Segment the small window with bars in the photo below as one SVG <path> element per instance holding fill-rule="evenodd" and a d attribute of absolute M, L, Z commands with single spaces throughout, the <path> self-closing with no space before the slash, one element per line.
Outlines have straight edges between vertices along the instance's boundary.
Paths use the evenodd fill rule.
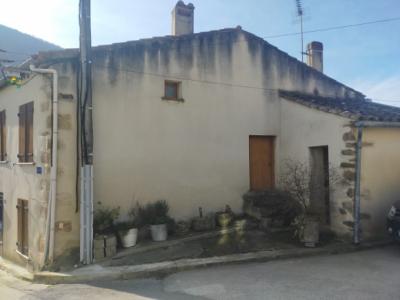
<path fill-rule="evenodd" d="M 29 247 L 28 239 L 29 217 L 29 205 L 28 207 L 29 202 L 27 200 L 19 199 L 18 198 L 17 211 L 17 222 L 18 222 L 17 226 L 18 230 L 17 237 L 17 244 L 18 250 L 21 254 L 26 255 L 28 255 Z"/>
<path fill-rule="evenodd" d="M 34 106 L 32 101 L 19 107 L 19 115 L 18 113 L 19 121 L 19 148 L 18 159 L 20 163 L 29 163 L 33 162 L 33 110 Z"/>

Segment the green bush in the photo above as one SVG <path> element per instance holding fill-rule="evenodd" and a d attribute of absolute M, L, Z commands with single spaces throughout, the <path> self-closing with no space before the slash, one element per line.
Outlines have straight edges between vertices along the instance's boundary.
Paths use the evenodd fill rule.
<path fill-rule="evenodd" d="M 94 211 L 93 228 L 95 236 L 97 234 L 109 234 L 113 232 L 115 230 L 114 225 L 114 221 L 118 218 L 119 214 L 120 208 L 112 208 L 114 209 L 108 208 L 100 207 Z"/>
<path fill-rule="evenodd" d="M 157 202 L 149 203 L 139 209 L 138 218 L 143 224 L 148 225 L 172 224 L 174 224 L 174 220 L 168 216 L 169 208 L 168 203 L 164 200 L 158 200 Z"/>

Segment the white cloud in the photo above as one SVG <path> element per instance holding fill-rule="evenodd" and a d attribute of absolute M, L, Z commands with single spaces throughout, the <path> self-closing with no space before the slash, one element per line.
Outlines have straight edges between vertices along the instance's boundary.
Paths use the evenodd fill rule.
<path fill-rule="evenodd" d="M 400 75 L 396 75 L 378 80 L 356 80 L 350 84 L 351 87 L 364 93 L 367 97 L 372 99 L 375 101 L 384 103 L 389 105 L 400 106 Z"/>

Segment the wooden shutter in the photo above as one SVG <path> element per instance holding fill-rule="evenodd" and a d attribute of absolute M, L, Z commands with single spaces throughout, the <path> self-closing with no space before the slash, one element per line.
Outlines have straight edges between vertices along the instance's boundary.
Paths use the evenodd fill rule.
<path fill-rule="evenodd" d="M 33 112 L 34 106 L 32 101 L 19 107 L 19 155 L 18 153 L 19 162 L 33 162 Z"/>
<path fill-rule="evenodd" d="M 5 161 L 7 159 L 6 144 L 6 113 L 4 109 L 0 114 L 0 140 L 1 146 L 0 151 L 1 151 L 0 155 L 0 159 L 1 161 Z"/>
<path fill-rule="evenodd" d="M 26 255 L 28 255 L 29 245 L 28 237 L 29 219 L 29 212 L 28 201 L 24 200 L 22 201 L 23 205 L 23 227 L 22 246 L 22 253 Z"/>
<path fill-rule="evenodd" d="M 17 219 L 18 223 L 17 242 L 18 250 L 23 254 L 28 255 L 29 245 L 28 235 L 29 219 L 28 201 L 26 200 L 18 199 L 17 210 Z"/>
<path fill-rule="evenodd" d="M 25 161 L 28 162 L 33 162 L 33 107 L 33 102 L 31 102 L 26 104 L 26 124 L 25 122 L 26 130 L 25 140 L 26 148 L 26 157 Z"/>
<path fill-rule="evenodd" d="M 19 151 L 18 156 L 19 162 L 25 162 L 25 152 L 26 146 L 25 148 L 26 132 L 26 107 L 27 106 L 23 105 L 19 107 L 19 115 L 18 113 L 19 119 Z"/>
<path fill-rule="evenodd" d="M 17 206 L 17 223 L 18 221 L 17 228 L 18 232 L 17 233 L 17 245 L 18 249 L 22 254 L 23 248 L 23 210 L 24 212 L 22 199 L 18 199 Z"/>

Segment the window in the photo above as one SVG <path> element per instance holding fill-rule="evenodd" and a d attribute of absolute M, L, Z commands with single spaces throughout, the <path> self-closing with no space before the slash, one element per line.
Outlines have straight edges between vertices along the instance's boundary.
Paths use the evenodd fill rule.
<path fill-rule="evenodd" d="M 180 88 L 181 82 L 171 81 L 166 80 L 165 83 L 165 93 L 163 99 L 168 100 L 183 100 L 181 99 L 180 98 Z"/>
<path fill-rule="evenodd" d="M 33 101 L 28 103 L 20 106 L 19 109 L 19 151 L 18 158 L 20 163 L 26 163 L 33 162 Z"/>
<path fill-rule="evenodd" d="M 0 112 L 0 161 L 5 161 L 7 160 L 6 143 L 6 114 L 5 110 L 4 110 Z"/>
<path fill-rule="evenodd" d="M 28 201 L 26 200 L 18 199 L 17 210 L 18 232 L 18 238 L 17 242 L 18 250 L 19 252 L 24 255 L 28 255 L 28 249 L 29 251 L 28 242 L 28 225 L 29 227 L 28 220 Z"/>

